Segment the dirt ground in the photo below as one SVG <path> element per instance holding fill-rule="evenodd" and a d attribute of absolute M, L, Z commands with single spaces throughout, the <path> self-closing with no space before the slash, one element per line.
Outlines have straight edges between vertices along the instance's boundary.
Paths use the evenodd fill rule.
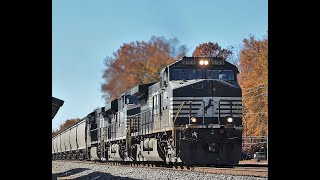
<path fill-rule="evenodd" d="M 260 160 L 260 162 L 256 162 L 258 161 L 254 159 L 250 160 L 244 160 L 239 162 L 239 164 L 268 164 L 267 160 Z"/>

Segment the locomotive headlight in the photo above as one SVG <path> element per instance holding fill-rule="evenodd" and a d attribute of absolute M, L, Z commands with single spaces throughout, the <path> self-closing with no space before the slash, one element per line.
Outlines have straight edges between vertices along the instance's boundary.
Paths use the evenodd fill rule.
<path fill-rule="evenodd" d="M 209 63 L 209 61 L 207 60 L 200 60 L 199 63 L 201 65 L 208 65 Z"/>
<path fill-rule="evenodd" d="M 195 123 L 197 121 L 195 117 L 192 117 L 191 120 L 191 122 Z"/>
<path fill-rule="evenodd" d="M 227 118 L 227 120 L 229 123 L 233 122 L 233 118 L 232 117 L 228 117 L 230 118 Z"/>

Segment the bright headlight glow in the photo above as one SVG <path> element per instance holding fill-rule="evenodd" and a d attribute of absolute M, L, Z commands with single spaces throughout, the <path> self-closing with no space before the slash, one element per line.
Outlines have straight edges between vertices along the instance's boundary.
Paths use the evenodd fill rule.
<path fill-rule="evenodd" d="M 209 62 L 207 61 L 209 60 L 205 60 L 204 63 L 204 65 L 208 65 Z"/>
<path fill-rule="evenodd" d="M 196 118 L 194 117 L 192 117 L 191 120 L 191 122 L 195 123 L 196 122 Z"/>
<path fill-rule="evenodd" d="M 230 123 L 233 122 L 233 118 L 231 117 L 230 117 L 226 120 Z"/>
<path fill-rule="evenodd" d="M 204 63 L 203 59 L 202 61 L 201 59 L 199 62 L 200 65 L 203 65 Z"/>

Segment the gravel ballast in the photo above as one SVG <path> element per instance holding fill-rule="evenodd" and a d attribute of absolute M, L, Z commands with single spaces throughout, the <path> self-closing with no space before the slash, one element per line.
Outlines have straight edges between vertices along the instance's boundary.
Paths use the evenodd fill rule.
<path fill-rule="evenodd" d="M 223 179 L 232 180 L 242 180 L 246 179 L 253 180 L 266 180 L 266 177 L 259 177 L 243 176 L 220 174 L 204 173 L 198 172 L 184 171 L 174 170 L 168 169 L 168 170 L 156 168 L 139 167 L 121 166 L 117 166 L 95 163 L 83 163 L 75 162 L 57 161 L 53 161 L 52 166 L 53 180 L 56 176 L 58 180 L 63 179 L 91 180 L 114 179 L 128 179 L 132 180 L 139 179 L 147 180 L 160 179 L 180 179 L 193 180 L 197 179 L 206 180 L 208 179 L 213 180 Z"/>

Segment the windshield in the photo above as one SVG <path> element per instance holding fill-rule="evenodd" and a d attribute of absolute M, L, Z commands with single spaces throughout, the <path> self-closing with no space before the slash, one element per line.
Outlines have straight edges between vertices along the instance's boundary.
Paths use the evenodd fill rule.
<path fill-rule="evenodd" d="M 234 80 L 234 72 L 231 70 L 211 70 L 193 69 L 173 69 L 172 73 L 172 77 L 171 80 L 182 80 L 201 79 L 211 79 L 230 80 Z"/>

